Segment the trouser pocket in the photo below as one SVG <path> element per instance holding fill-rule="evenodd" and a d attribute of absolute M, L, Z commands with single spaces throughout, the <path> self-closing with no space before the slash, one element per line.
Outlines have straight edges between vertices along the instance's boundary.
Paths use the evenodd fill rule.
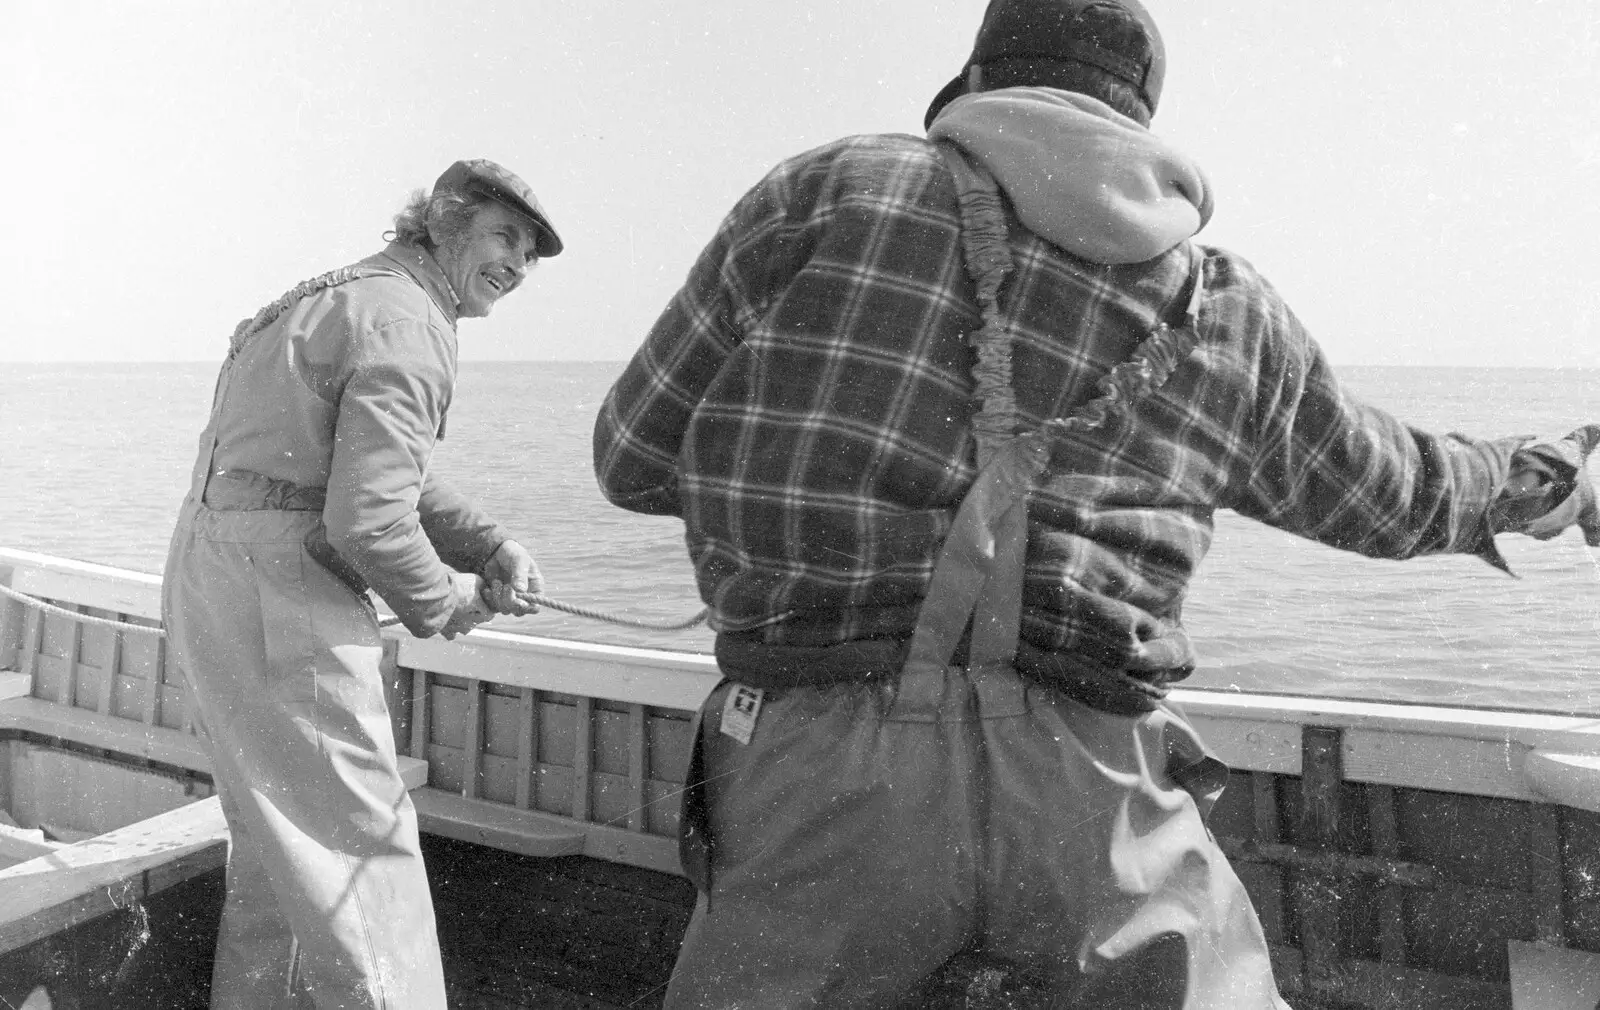
<path fill-rule="evenodd" d="M 706 793 L 706 766 L 703 744 L 707 712 L 719 711 L 730 682 L 724 678 L 699 708 L 692 723 L 690 756 L 681 798 L 679 825 L 679 856 L 684 873 L 700 892 L 710 896 L 712 843 L 709 824 L 709 805 Z"/>

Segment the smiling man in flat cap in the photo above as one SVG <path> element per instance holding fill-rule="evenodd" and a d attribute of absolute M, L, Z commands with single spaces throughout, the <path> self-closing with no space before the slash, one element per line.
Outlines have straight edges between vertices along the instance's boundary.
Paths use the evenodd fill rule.
<path fill-rule="evenodd" d="M 172 659 L 190 688 L 232 838 L 211 1006 L 231 1009 L 280 1006 L 292 987 L 321 1007 L 437 1010 L 446 1005 L 440 958 L 414 810 L 399 775 L 379 664 L 382 646 L 370 591 L 375 591 L 414 635 L 455 637 L 497 613 L 529 613 L 515 593 L 541 587 L 531 555 L 481 509 L 431 475 L 428 464 L 455 391 L 458 319 L 487 316 L 498 301 L 518 288 L 538 259 L 560 253 L 562 241 L 528 185 L 494 161 L 457 161 L 396 217 L 392 243 L 366 260 L 301 283 L 237 326 L 166 562 L 163 613 Z"/>

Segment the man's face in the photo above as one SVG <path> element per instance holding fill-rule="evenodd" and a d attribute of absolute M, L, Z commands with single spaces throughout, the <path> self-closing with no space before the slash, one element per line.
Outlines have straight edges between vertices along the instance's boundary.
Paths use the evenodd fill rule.
<path fill-rule="evenodd" d="M 496 301 L 517 288 L 525 277 L 529 265 L 535 258 L 535 236 L 526 219 L 498 202 L 489 202 L 480 206 L 464 230 L 436 245 L 435 258 L 459 299 L 458 315 L 465 318 L 486 317 Z"/>

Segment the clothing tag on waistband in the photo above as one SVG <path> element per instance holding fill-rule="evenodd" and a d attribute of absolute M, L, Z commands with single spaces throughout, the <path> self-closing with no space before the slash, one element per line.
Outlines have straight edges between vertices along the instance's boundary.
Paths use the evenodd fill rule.
<path fill-rule="evenodd" d="M 753 734 L 764 694 L 764 689 L 735 684 L 726 697 L 722 714 L 720 732 L 745 745 L 749 744 Z"/>

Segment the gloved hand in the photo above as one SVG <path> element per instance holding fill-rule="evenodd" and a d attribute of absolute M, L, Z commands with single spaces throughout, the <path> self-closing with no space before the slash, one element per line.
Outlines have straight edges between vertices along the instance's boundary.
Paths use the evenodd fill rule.
<path fill-rule="evenodd" d="M 465 573 L 452 573 L 454 604 L 454 609 L 448 621 L 440 633 L 445 639 L 453 641 L 456 637 L 491 619 L 495 615 L 483 598 L 483 584 L 479 576 Z"/>
<path fill-rule="evenodd" d="M 540 594 L 543 588 L 542 576 L 531 554 L 516 541 L 508 539 L 502 543 L 483 569 L 483 601 L 494 613 L 522 616 L 538 612 L 539 606 L 523 598 L 526 594 Z"/>
<path fill-rule="evenodd" d="M 1495 532 L 1519 532 L 1543 541 L 1553 539 L 1575 523 L 1583 532 L 1587 545 L 1600 548 L 1600 517 L 1594 485 L 1585 465 L 1589 455 L 1600 441 L 1600 425 L 1592 424 L 1580 427 L 1556 442 L 1536 443 L 1517 450 L 1511 457 L 1511 476 L 1491 510 Z"/>

